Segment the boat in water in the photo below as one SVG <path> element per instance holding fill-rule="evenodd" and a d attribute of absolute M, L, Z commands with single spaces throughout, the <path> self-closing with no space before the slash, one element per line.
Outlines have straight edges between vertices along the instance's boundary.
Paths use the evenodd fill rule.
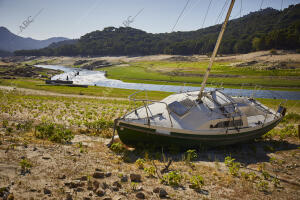
<path fill-rule="evenodd" d="M 244 142 L 260 137 L 275 127 L 285 115 L 286 109 L 280 105 L 276 112 L 250 97 L 232 97 L 222 92 L 222 89 L 216 89 L 212 91 L 207 91 L 204 89 L 212 66 L 220 44 L 232 9 L 235 1 L 232 0 L 227 15 L 220 32 L 205 75 L 202 84 L 200 91 L 186 92 L 171 95 L 160 101 L 156 101 L 145 99 L 135 99 L 136 93 L 130 96 L 130 100 L 143 102 L 143 106 L 135 109 L 121 117 L 115 120 L 115 128 L 121 141 L 128 146 L 136 146 L 142 144 L 148 144 L 168 146 L 173 145 L 187 148 L 201 146 L 221 146 Z M 111 143 L 113 142 L 113 137 Z"/>

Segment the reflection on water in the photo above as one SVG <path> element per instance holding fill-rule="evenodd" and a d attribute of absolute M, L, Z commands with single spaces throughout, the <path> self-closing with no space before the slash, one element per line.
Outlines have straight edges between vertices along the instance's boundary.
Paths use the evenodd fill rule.
<path fill-rule="evenodd" d="M 82 69 L 78 69 L 70 68 L 62 66 L 54 65 L 35 65 L 38 67 L 60 70 L 64 71 L 64 73 L 55 76 L 50 79 L 55 80 L 59 79 L 62 80 L 71 80 L 75 83 L 73 84 L 93 85 L 108 87 L 128 89 L 144 90 L 157 91 L 176 92 L 185 91 L 192 91 L 199 90 L 199 87 L 186 86 L 162 85 L 151 84 L 135 83 L 128 83 L 118 80 L 113 79 L 109 79 L 105 77 L 105 72 L 101 71 L 94 71 Z M 300 100 L 300 92 L 294 91 L 281 91 L 259 90 L 237 89 L 231 89 L 225 88 L 224 92 L 232 96 L 253 96 L 257 98 L 272 98 L 281 99 L 296 100 Z M 206 90 L 210 90 L 215 89 L 207 87 Z"/>

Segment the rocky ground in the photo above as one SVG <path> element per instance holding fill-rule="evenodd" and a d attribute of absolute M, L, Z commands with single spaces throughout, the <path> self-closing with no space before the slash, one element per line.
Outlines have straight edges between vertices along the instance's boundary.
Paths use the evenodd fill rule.
<path fill-rule="evenodd" d="M 300 143 L 294 124 L 298 123 L 299 118 L 297 114 L 290 115 L 277 129 L 268 134 L 263 138 L 249 143 L 211 149 L 201 148 L 187 151 L 171 146 L 167 149 L 159 148 L 154 148 L 150 145 L 135 149 L 127 148 L 117 140 L 109 149 L 106 145 L 110 140 L 107 136 L 112 136 L 111 121 L 130 107 L 124 100 L 104 99 L 74 96 L 47 96 L 29 90 L 23 91 L 7 90 L 11 88 L 2 88 L 0 101 L 0 199 L 165 199 L 298 199 L 300 194 Z M 55 128 L 53 133 L 51 123 L 65 125 L 65 130 L 69 130 L 73 137 L 65 137 L 66 131 L 62 132 L 54 138 L 49 136 L 41 137 L 43 130 L 52 135 L 61 129 Z"/>

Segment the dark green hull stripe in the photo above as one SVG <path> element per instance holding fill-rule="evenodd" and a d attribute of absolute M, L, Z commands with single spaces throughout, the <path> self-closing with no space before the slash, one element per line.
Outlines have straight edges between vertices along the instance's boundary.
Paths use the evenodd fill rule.
<path fill-rule="evenodd" d="M 192 146 L 206 145 L 209 146 L 219 146 L 226 145 L 252 140 L 261 136 L 269 131 L 277 125 L 281 121 L 279 119 L 273 123 L 259 129 L 252 131 L 240 133 L 233 134 L 213 135 L 199 135 L 187 134 L 175 132 L 171 132 L 170 135 L 164 134 L 158 134 L 155 129 L 137 126 L 122 122 L 121 121 L 117 127 L 117 131 L 120 138 L 123 143 L 129 146 L 135 146 L 141 143 L 165 145 L 178 145 L 187 147 Z"/>

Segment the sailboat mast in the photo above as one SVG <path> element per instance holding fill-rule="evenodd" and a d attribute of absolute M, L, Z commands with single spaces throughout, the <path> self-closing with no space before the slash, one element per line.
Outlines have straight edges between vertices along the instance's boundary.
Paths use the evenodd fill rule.
<path fill-rule="evenodd" d="M 231 12 L 235 2 L 235 0 L 231 0 L 231 3 L 228 11 L 224 22 L 223 24 L 217 40 L 214 50 L 210 59 L 209 65 L 206 71 L 201 87 L 200 91 L 198 95 L 198 99 L 201 100 L 206 83 L 212 66 L 215 59 L 215 57 L 219 48 L 224 32 L 226 28 L 227 23 L 229 19 Z"/>

